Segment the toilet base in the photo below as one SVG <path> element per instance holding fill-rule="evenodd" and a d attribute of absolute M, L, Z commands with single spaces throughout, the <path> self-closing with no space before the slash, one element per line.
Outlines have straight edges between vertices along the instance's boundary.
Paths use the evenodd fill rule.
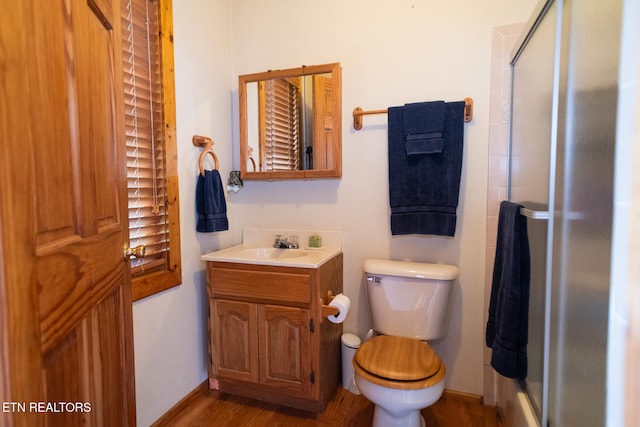
<path fill-rule="evenodd" d="M 426 423 L 423 416 L 421 414 L 420 410 L 414 410 L 408 411 L 404 414 L 400 414 L 396 413 L 392 415 L 383 408 L 377 405 L 376 405 L 374 410 L 373 427 L 426 427 Z"/>
<path fill-rule="evenodd" d="M 375 405 L 373 423 L 373 427 L 425 427 L 425 421 L 421 414 L 421 410 L 430 406 L 439 400 L 444 390 L 444 379 L 435 385 L 427 388 L 414 390 L 394 389 L 381 386 L 371 382 L 356 374 L 354 376 L 355 382 L 363 396 L 370 400 Z"/>

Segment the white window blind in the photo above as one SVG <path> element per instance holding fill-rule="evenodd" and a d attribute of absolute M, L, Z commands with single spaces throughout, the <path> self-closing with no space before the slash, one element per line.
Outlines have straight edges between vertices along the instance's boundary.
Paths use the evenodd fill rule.
<path fill-rule="evenodd" d="M 165 151 L 163 132 L 163 115 L 159 9 L 157 1 L 139 0 L 125 0 L 122 5 L 122 36 L 124 89 L 127 159 L 129 223 L 130 246 L 146 245 L 146 258 L 132 260 L 132 272 L 134 276 L 145 272 L 161 269 L 167 265 L 169 234 L 166 202 Z"/>

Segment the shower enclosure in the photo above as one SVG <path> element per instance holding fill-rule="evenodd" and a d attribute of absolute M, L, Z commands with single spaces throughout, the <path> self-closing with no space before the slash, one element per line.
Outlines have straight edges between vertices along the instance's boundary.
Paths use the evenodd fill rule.
<path fill-rule="evenodd" d="M 523 384 L 535 413 L 543 426 L 603 426 L 605 422 L 607 328 L 609 298 L 613 200 L 613 188 L 619 44 L 620 38 L 621 0 L 604 2 L 593 0 L 542 1 L 512 57 L 512 87 L 508 198 L 526 206 L 532 262 L 529 317 L 528 374 Z"/>

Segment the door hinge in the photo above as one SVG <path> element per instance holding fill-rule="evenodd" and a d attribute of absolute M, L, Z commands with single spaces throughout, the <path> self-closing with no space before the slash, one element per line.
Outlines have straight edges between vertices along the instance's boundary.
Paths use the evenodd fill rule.
<path fill-rule="evenodd" d="M 312 331 L 312 334 L 315 330 L 315 326 L 314 319 L 310 319 L 309 328 L 311 333 Z"/>
<path fill-rule="evenodd" d="M 315 384 L 315 372 L 313 371 L 311 371 L 310 376 L 310 382 L 311 384 Z"/>

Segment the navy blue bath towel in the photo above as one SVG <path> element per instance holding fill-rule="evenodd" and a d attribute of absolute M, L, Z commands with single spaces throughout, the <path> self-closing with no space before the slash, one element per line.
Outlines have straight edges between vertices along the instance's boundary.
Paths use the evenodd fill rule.
<path fill-rule="evenodd" d="M 486 329 L 486 345 L 492 349 L 491 366 L 504 377 L 523 379 L 527 376 L 527 351 L 530 272 L 530 257 L 527 228 L 527 220 L 520 212 L 521 205 L 503 200 L 500 207 L 496 252 L 494 265 L 489 313 Z"/>
<path fill-rule="evenodd" d="M 226 203 L 220 175 L 217 170 L 205 170 L 205 175 L 198 174 L 196 190 L 196 207 L 198 218 L 196 230 L 199 232 L 212 232 L 228 230 L 228 220 L 226 214 Z"/>
<path fill-rule="evenodd" d="M 444 103 L 444 122 L 442 151 L 419 155 L 407 155 L 405 126 L 410 126 L 404 115 L 409 113 L 418 120 L 415 109 L 405 106 L 388 108 L 389 191 L 391 212 L 391 231 L 393 235 L 420 234 L 454 236 L 456 227 L 456 211 L 458 204 L 463 148 L 464 124 L 463 119 L 464 101 Z M 424 125 L 428 133 L 437 128 Z M 441 116 L 435 114 L 433 120 L 441 120 Z M 419 120 L 431 120 L 424 116 Z M 441 104 L 442 100 L 433 103 Z"/>

